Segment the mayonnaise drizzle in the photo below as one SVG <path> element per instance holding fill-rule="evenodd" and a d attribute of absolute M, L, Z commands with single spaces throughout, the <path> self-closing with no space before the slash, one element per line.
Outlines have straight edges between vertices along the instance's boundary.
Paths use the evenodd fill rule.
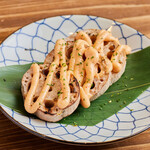
<path fill-rule="evenodd" d="M 121 70 L 122 66 L 122 58 L 126 58 L 127 57 L 125 56 L 131 52 L 131 48 L 127 45 L 119 45 L 116 49 L 111 58 L 112 66 L 113 64 L 113 70 L 112 71 L 116 73 L 117 73 Z"/>
<path fill-rule="evenodd" d="M 32 64 L 31 68 L 33 69 L 33 77 L 31 82 L 31 86 L 28 92 L 24 102 L 24 106 L 27 112 L 32 113 L 33 113 L 38 109 L 39 105 L 39 101 L 35 101 L 37 102 L 33 103 L 33 97 L 35 93 L 36 89 L 38 85 L 39 79 L 39 72 L 40 68 L 39 68 L 38 64 Z"/>
<path fill-rule="evenodd" d="M 76 36 L 75 39 L 77 40 L 81 39 L 85 41 L 91 46 L 92 44 L 92 42 L 90 38 L 85 32 L 81 31 L 79 31 Z"/>
<path fill-rule="evenodd" d="M 68 67 L 66 63 L 65 47 L 64 46 L 61 50 L 60 61 L 61 68 L 60 73 L 60 78 L 62 90 L 61 89 L 62 93 L 62 97 L 60 98 L 58 98 L 58 100 L 57 104 L 59 108 L 63 108 L 67 107 L 70 101 L 70 93 L 69 80 L 67 79 L 68 75 L 67 71 Z M 61 41 L 63 42 L 59 42 L 59 44 L 65 44 L 64 42 L 66 41 Z M 70 78 L 70 75 L 69 76 Z"/>
<path fill-rule="evenodd" d="M 92 96 L 89 92 L 90 89 L 94 79 L 94 75 L 96 74 L 95 69 L 95 67 L 93 67 L 97 64 L 95 63 L 98 63 L 99 58 L 99 54 L 98 54 L 97 50 L 92 47 L 91 47 L 86 51 L 85 52 L 86 59 L 85 62 L 86 78 L 86 80 L 83 86 L 83 88 L 85 92 L 85 94 L 86 92 L 89 98 Z"/>
<path fill-rule="evenodd" d="M 66 59 L 65 48 L 66 43 L 63 39 L 57 40 L 54 51 L 55 51 L 55 58 L 53 62 L 51 64 L 49 68 L 49 72 L 41 92 L 38 98 L 34 104 L 33 101 L 33 97 L 39 81 L 39 66 L 36 64 L 34 64 L 30 67 L 33 68 L 33 76 L 30 89 L 25 100 L 25 108 L 29 113 L 33 113 L 36 112 L 39 107 L 39 103 L 43 103 L 44 100 L 50 88 L 50 86 L 52 82 L 53 77 L 57 67 L 60 65 L 61 69 L 60 68 L 60 73 L 61 91 L 58 92 L 62 93 L 59 95 L 57 104 L 59 108 L 65 108 L 69 105 L 70 99 L 70 86 L 69 88 L 70 75 L 73 74 L 79 82 L 80 88 L 81 103 L 83 107 L 88 108 L 90 105 L 90 100 L 89 100 L 93 95 L 90 94 L 90 89 L 92 85 L 94 80 L 94 76 L 100 75 L 98 76 L 102 78 L 104 74 L 107 74 L 113 70 L 113 72 L 118 72 L 120 71 L 122 66 L 119 62 L 119 58 L 122 57 L 122 53 L 123 53 L 123 57 L 131 52 L 131 48 L 129 46 L 125 45 L 120 45 L 119 41 L 111 35 L 110 30 L 111 32 L 111 27 L 107 30 L 109 31 L 101 30 L 97 36 L 95 43 L 93 45 L 90 38 L 86 33 L 82 31 L 78 32 L 75 38 L 76 39 L 69 62 L 69 70 L 68 72 L 68 67 L 66 63 Z M 119 45 L 113 54 L 111 58 L 111 62 L 105 55 L 103 51 L 104 45 L 104 41 L 113 41 L 117 43 Z M 96 70 L 97 64 L 100 64 L 101 72 L 97 74 L 97 68 Z M 85 55 L 85 60 L 83 59 L 83 55 Z"/>
<path fill-rule="evenodd" d="M 87 46 L 89 46 L 87 42 L 79 39 L 75 44 L 75 49 L 76 47 L 74 55 L 71 55 L 75 58 L 75 62 L 73 71 L 74 75 L 77 79 L 79 83 L 79 85 L 82 85 L 84 74 L 85 76 L 84 64 L 83 57 L 82 57 L 84 53 L 87 49 Z"/>

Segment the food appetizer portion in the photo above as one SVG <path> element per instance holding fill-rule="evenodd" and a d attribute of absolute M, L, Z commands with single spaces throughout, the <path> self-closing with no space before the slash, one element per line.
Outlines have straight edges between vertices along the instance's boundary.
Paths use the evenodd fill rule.
<path fill-rule="evenodd" d="M 125 70 L 126 62 L 126 55 L 130 54 L 131 50 L 129 46 L 120 44 L 117 38 L 113 37 L 111 33 L 111 27 L 107 31 L 105 30 L 90 29 L 82 31 L 77 32 L 73 34 L 65 39 L 61 39 L 57 40 L 55 47 L 47 56 L 43 65 L 32 64 L 31 68 L 25 73 L 22 79 L 22 92 L 24 99 L 24 105 L 27 112 L 37 115 L 41 119 L 52 122 L 55 122 L 73 113 L 76 109 L 80 103 L 85 108 L 90 107 L 90 103 L 105 92 L 111 85 L 119 79 Z"/>

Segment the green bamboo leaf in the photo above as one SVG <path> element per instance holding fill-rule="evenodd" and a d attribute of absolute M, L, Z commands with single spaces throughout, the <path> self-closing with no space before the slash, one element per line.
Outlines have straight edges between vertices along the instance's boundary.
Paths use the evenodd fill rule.
<path fill-rule="evenodd" d="M 148 47 L 136 53 L 134 53 L 128 56 L 126 70 L 122 77 L 107 90 L 108 91 L 96 100 L 91 103 L 91 107 L 87 109 L 86 109 L 81 106 L 79 106 L 77 110 L 71 115 L 67 117 L 60 121 L 60 123 L 70 124 L 74 124 L 74 122 L 78 125 L 83 125 L 92 126 L 102 121 L 121 110 L 121 109 L 129 104 L 136 98 L 145 90 L 150 86 L 150 47 Z M 23 105 L 23 101 L 20 88 L 21 86 L 21 79 L 24 73 L 30 68 L 31 64 L 26 64 L 28 65 L 20 65 L 1 67 L 0 70 L 0 103 L 9 107 L 25 115 L 30 115 L 25 112 Z"/>

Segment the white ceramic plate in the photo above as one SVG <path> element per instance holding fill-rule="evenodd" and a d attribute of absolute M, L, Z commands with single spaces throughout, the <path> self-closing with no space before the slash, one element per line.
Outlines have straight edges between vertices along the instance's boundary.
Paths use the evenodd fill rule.
<path fill-rule="evenodd" d="M 127 45 L 131 46 L 133 52 L 144 48 L 150 45 L 150 40 L 142 34 L 130 27 L 121 23 L 111 20 L 99 17 L 82 15 L 70 15 L 66 16 L 60 16 L 41 20 L 28 25 L 20 29 L 7 38 L 0 46 L 0 66 L 17 65 L 29 63 L 36 61 L 42 62 L 47 54 L 52 50 L 57 39 L 64 38 L 77 31 L 83 29 L 106 29 L 113 25 L 112 34 L 116 37 L 118 37 L 120 42 Z M 73 144 L 84 144 L 88 145 L 93 144 L 103 144 L 114 141 L 126 138 L 132 136 L 145 130 L 150 127 L 150 88 L 149 88 L 129 105 L 117 113 L 105 120 L 99 123 L 94 126 L 77 126 L 75 127 L 71 125 L 66 126 L 65 124 L 54 123 L 50 123 L 36 119 L 24 116 L 5 106 L 1 105 L 1 108 L 5 115 L 6 115 L 13 121 L 18 125 L 26 130 L 44 138 L 49 139 L 56 141 L 68 143 Z M 36 49 L 33 51 L 26 51 L 23 49 Z M 134 110 L 132 111 L 129 110 L 134 108 Z"/>

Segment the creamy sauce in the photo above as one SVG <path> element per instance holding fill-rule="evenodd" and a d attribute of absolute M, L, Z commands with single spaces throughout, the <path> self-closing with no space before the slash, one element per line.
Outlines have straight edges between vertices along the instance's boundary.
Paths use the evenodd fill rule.
<path fill-rule="evenodd" d="M 113 70 L 112 71 L 116 73 L 119 73 L 117 72 L 121 71 L 122 67 L 123 59 L 127 57 L 125 56 L 131 52 L 131 48 L 129 46 L 125 45 L 119 45 L 116 49 L 111 58 L 111 61 L 113 66 Z"/>
<path fill-rule="evenodd" d="M 131 48 L 126 45 L 120 45 L 118 39 L 114 38 L 110 32 L 111 28 L 107 30 L 109 31 L 101 30 L 97 36 L 95 43 L 93 45 L 90 37 L 86 33 L 82 31 L 78 32 L 75 38 L 76 40 L 74 44 L 72 53 L 69 62 L 69 66 L 67 66 L 66 61 L 66 57 L 65 53 L 66 43 L 63 39 L 57 40 L 54 51 L 55 51 L 55 59 L 51 64 L 49 68 L 49 72 L 46 79 L 45 83 L 39 96 L 36 102 L 33 104 L 33 97 L 39 81 L 39 66 L 36 64 L 34 64 L 30 67 L 33 68 L 33 76 L 30 89 L 25 100 L 25 106 L 26 110 L 30 113 L 34 113 L 39 107 L 39 103 L 43 103 L 46 96 L 50 88 L 54 74 L 56 68 L 60 65 L 61 69 L 60 70 L 60 75 L 61 89 L 57 104 L 59 108 L 65 108 L 69 105 L 70 99 L 70 86 L 69 88 L 70 75 L 73 74 L 79 82 L 80 88 L 81 103 L 83 107 L 88 108 L 90 105 L 90 99 L 93 95 L 89 92 L 93 83 L 95 76 L 103 77 L 104 74 L 109 74 L 111 71 L 116 72 L 120 72 L 122 65 L 120 61 L 121 57 L 126 58 L 126 55 L 131 52 Z M 119 46 L 115 49 L 110 61 L 103 51 L 104 45 L 104 41 L 112 41 L 116 42 Z M 97 64 L 100 64 L 100 69 L 101 69 L 100 73 L 97 73 Z"/>
<path fill-rule="evenodd" d="M 31 84 L 31 86 L 28 93 L 27 94 L 26 98 L 25 99 L 24 105 L 27 112 L 32 113 L 33 113 L 37 110 L 39 106 L 38 103 L 40 102 L 35 102 L 32 106 L 33 101 L 33 97 L 35 92 L 38 85 L 39 80 L 39 76 L 40 72 L 39 74 L 40 69 L 38 65 L 39 64 L 32 64 L 31 68 L 33 69 L 33 76 Z"/>
<path fill-rule="evenodd" d="M 85 41 L 91 46 L 92 44 L 92 42 L 90 38 L 85 32 L 81 31 L 80 30 L 77 34 L 75 39 L 77 40 L 81 39 Z"/>

